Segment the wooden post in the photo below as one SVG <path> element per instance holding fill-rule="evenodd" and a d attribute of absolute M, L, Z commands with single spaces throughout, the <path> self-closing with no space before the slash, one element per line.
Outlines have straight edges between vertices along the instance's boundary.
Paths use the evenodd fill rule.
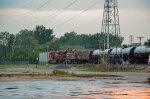
<path fill-rule="evenodd" d="M 150 84 L 150 78 L 147 78 L 147 83 Z"/>

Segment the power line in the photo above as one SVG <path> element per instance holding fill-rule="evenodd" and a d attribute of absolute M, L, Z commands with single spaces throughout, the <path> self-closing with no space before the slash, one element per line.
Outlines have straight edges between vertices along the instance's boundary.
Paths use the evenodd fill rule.
<path fill-rule="evenodd" d="M 40 9 L 50 2 L 50 0 L 46 1 L 45 3 L 38 7 L 33 10 L 39 10 Z M 20 15 L 24 15 L 29 13 L 29 14 L 33 14 L 35 12 L 31 11 L 33 12 L 28 12 Z M 27 15 L 27 16 L 28 16 L 29 15 Z"/>
<path fill-rule="evenodd" d="M 54 26 L 53 28 L 56 28 L 61 26 L 69 22 L 77 17 L 86 11 L 90 9 L 94 6 L 99 2 L 99 0 L 97 1 L 86 9 L 81 12 L 78 14 L 69 19 L 65 21 L 60 24 Z"/>
<path fill-rule="evenodd" d="M 78 1 L 79 0 L 75 0 L 67 6 L 61 11 L 57 13 L 57 14 L 50 18 L 51 19 L 45 20 L 47 21 L 43 23 L 48 23 L 50 21 L 55 18 L 62 13 L 68 8 L 72 6 L 72 5 Z"/>
<path fill-rule="evenodd" d="M 39 10 L 40 9 L 50 2 L 52 1 L 50 0 L 47 1 L 43 4 L 34 10 Z"/>
<path fill-rule="evenodd" d="M 60 27 L 60 26 L 65 24 L 74 19 L 80 15 L 94 6 L 99 2 L 99 0 L 97 1 L 86 9 L 81 12 L 78 14 L 67 20 L 62 23 L 55 26 L 52 28 Z M 71 6 L 76 2 L 79 0 L 74 0 L 74 1 L 70 3 L 70 4 L 63 8 L 64 9 L 54 15 L 53 17 L 49 19 L 49 21 L 53 19 L 65 11 L 65 9 L 69 8 Z M 30 25 L 33 23 L 37 23 L 36 22 L 35 20 L 34 22 L 26 24 L 16 25 L 11 25 L 13 26 L 17 26 Z M 36 20 L 39 21 L 41 20 Z M 42 17 L 42 19 L 43 19 L 43 18 Z M 9 24 L 8 23 L 8 25 L 9 25 Z"/>
<path fill-rule="evenodd" d="M 72 2 L 68 4 L 70 5 L 65 6 L 61 11 L 53 14 L 40 19 L 29 23 L 27 24 L 14 25 L 12 26 L 17 26 L 30 25 L 32 24 L 40 21 L 47 18 L 48 16 L 48 19 L 51 15 L 52 17 L 44 22 L 42 23 L 44 23 L 53 19 L 62 13 L 68 8 L 72 6 L 72 5 L 78 1 L 79 0 L 75 0 Z"/>
<path fill-rule="evenodd" d="M 59 12 L 53 14 L 45 17 L 46 19 L 48 16 L 48 19 L 51 15 L 52 17 L 44 22 L 42 23 L 46 23 L 53 19 L 62 13 L 68 8 L 72 6 L 72 5 L 78 1 L 79 0 L 74 0 L 74 1 L 70 3 L 70 4 L 66 6 Z M 44 19 L 42 17 L 42 19 L 35 21 L 31 23 L 33 23 L 37 22 L 38 21 L 38 22 Z"/>
<path fill-rule="evenodd" d="M 18 19 L 8 23 L 4 24 L 1 25 L 8 25 L 14 23 L 15 23 L 15 22 L 25 18 L 25 17 L 29 16 L 29 15 L 26 15 Z M 43 4 L 35 9 L 33 10 L 38 10 L 43 7 L 50 2 L 52 1 L 50 0 L 47 1 Z M 30 12 L 29 11 L 30 17 L 34 12 L 34 11 Z"/>

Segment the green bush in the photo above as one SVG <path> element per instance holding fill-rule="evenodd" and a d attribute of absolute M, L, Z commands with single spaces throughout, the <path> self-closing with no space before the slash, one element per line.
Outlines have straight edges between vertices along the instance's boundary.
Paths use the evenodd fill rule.
<path fill-rule="evenodd" d="M 74 77 L 76 75 L 73 73 L 71 73 L 59 70 L 55 70 L 52 72 L 52 76 L 56 76 L 65 77 Z"/>

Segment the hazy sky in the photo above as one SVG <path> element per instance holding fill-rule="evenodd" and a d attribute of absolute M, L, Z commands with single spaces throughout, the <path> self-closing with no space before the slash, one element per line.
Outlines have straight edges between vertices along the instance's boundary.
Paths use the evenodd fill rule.
<path fill-rule="evenodd" d="M 18 33 L 21 29 L 30 29 L 30 30 L 34 29 L 36 25 L 43 25 L 47 27 L 48 28 L 52 28 L 56 26 L 60 26 L 53 29 L 54 31 L 54 35 L 56 35 L 56 37 L 60 37 L 62 35 L 66 32 L 69 32 L 74 31 L 80 34 L 94 34 L 98 32 L 100 32 L 101 28 L 103 12 L 104 0 L 99 0 L 99 3 L 98 0 L 78 0 L 71 6 L 67 8 L 66 7 L 75 0 L 0 0 L 0 31 L 7 31 L 14 34 Z M 129 43 L 129 37 L 130 35 L 134 35 L 134 42 L 139 42 L 139 40 L 135 37 L 137 37 L 141 36 L 146 38 L 142 40 L 150 39 L 150 8 L 149 3 L 150 5 L 150 0 L 118 0 L 119 8 L 120 23 L 121 31 L 121 35 L 125 38 L 124 43 Z M 95 2 L 98 2 L 92 8 L 85 12 L 81 14 L 80 13 L 87 8 L 95 3 Z M 72 20 L 63 25 L 62 22 L 63 24 L 66 20 L 70 20 L 68 19 Z M 73 17 L 77 16 L 76 18 Z M 70 19 L 74 18 L 73 20 Z"/>

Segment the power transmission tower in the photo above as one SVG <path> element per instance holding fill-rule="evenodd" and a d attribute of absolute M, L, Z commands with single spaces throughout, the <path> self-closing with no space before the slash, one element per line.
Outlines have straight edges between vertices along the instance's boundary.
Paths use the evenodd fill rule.
<path fill-rule="evenodd" d="M 103 35 L 104 36 L 103 39 L 104 49 L 106 44 L 107 46 L 106 45 L 107 49 L 110 47 L 110 42 L 113 42 L 109 40 L 111 39 L 109 38 L 110 34 L 115 35 L 117 37 L 121 36 L 120 35 L 120 28 L 119 19 L 118 8 L 118 4 L 117 0 L 105 0 L 104 7 L 103 17 L 102 24 L 101 32 Z M 118 45 L 115 41 L 116 46 Z"/>

